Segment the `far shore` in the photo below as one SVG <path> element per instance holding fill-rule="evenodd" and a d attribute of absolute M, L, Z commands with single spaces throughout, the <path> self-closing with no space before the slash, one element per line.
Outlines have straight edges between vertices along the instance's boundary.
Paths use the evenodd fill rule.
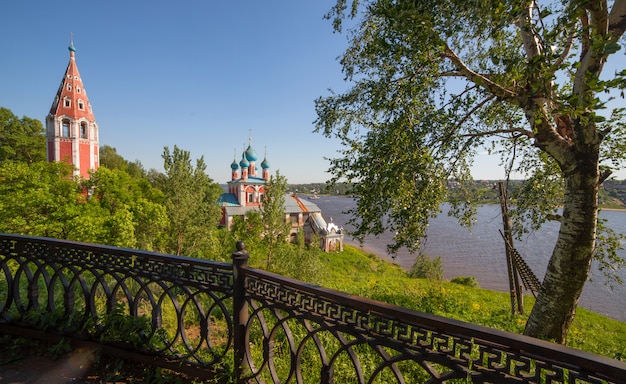
<path fill-rule="evenodd" d="M 600 206 L 598 210 L 615 211 L 626 211 L 626 207 L 604 207 Z M 330 196 L 334 197 L 351 198 L 355 198 L 355 196 L 342 195 L 320 194 L 316 194 L 317 197 L 330 197 Z M 480 205 L 496 205 L 500 203 L 495 201 L 493 202 L 487 202 L 477 203 Z M 306 193 L 299 193 L 297 194 L 305 196 L 307 197 L 314 196 L 314 194 Z M 561 208 L 563 207 L 558 207 Z"/>

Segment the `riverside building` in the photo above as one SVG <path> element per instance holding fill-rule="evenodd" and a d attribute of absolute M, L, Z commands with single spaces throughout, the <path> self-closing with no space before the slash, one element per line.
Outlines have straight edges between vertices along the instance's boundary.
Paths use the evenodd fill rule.
<path fill-rule="evenodd" d="M 257 163 L 258 157 L 252 146 L 252 140 L 250 137 L 249 145 L 242 153 L 241 160 L 237 162 L 236 154 L 234 159 L 230 166 L 231 170 L 231 180 L 227 182 L 227 191 L 221 195 L 220 202 L 222 209 L 221 225 L 230 228 L 235 217 L 242 217 L 249 211 L 259 209 L 263 202 L 266 191 L 265 186 L 270 181 L 269 163 L 266 156 L 260 164 L 260 171 Z M 285 197 L 285 220 L 291 224 L 289 239 L 294 241 L 297 236 L 301 234 L 305 236 L 305 242 L 310 243 L 316 234 L 320 241 L 320 247 L 326 252 L 343 250 L 343 230 L 333 223 L 327 223 L 323 216 L 320 208 L 314 203 L 289 192 Z"/>

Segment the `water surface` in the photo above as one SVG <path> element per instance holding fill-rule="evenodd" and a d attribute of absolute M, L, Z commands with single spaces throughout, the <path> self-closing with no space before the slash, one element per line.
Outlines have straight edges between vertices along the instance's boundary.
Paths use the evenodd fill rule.
<path fill-rule="evenodd" d="M 504 244 L 501 236 L 502 222 L 499 205 L 484 205 L 478 208 L 477 223 L 471 231 L 459 225 L 457 220 L 450 217 L 444 212 L 430 222 L 424 247 L 425 253 L 431 257 L 441 256 L 444 268 L 444 278 L 449 279 L 459 276 L 475 276 L 482 288 L 508 292 L 509 286 Z M 626 321 L 626 286 L 620 285 L 612 289 L 605 285 L 605 279 L 594 264 L 591 274 L 591 280 L 585 286 L 580 301 L 581 306 L 621 321 Z M 525 236 L 521 241 L 516 241 L 515 246 L 537 277 L 542 281 L 558 232 L 558 223 L 548 223 L 542 230 Z M 350 217 L 344 212 L 356 205 L 352 198 L 328 196 L 322 196 L 314 202 L 322 209 L 324 217 L 349 230 L 347 223 Z M 393 241 L 391 233 L 386 233 L 377 237 L 367 236 L 363 244 L 364 249 L 387 258 L 387 245 Z M 620 233 L 626 233 L 626 211 L 602 211 L 600 216 L 608 220 L 608 226 Z M 411 269 L 416 256 L 403 249 L 396 255 L 395 262 L 406 269 Z M 622 279 L 626 282 L 626 268 L 618 272 Z M 626 257 L 626 251 L 620 250 L 621 257 Z M 355 244 L 347 235 L 347 242 Z"/>

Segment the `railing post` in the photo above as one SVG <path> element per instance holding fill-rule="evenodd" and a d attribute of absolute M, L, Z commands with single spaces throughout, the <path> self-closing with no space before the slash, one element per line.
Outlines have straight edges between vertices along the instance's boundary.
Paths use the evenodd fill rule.
<path fill-rule="evenodd" d="M 245 341 L 246 325 L 248 321 L 248 305 L 245 296 L 245 269 L 248 265 L 249 254 L 245 249 L 245 244 L 241 241 L 236 242 L 236 251 L 232 253 L 234 285 L 233 288 L 233 304 L 234 328 L 233 332 L 234 346 L 234 368 L 235 382 L 240 382 L 243 371 L 243 364 L 246 352 Z"/>

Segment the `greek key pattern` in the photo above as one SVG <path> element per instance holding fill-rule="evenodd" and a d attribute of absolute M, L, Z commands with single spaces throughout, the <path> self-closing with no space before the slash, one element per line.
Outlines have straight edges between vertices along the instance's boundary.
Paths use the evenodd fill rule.
<path fill-rule="evenodd" d="M 51 313 L 56 315 L 47 326 L 59 334 L 69 334 L 115 345 L 129 341 L 124 329 L 116 330 L 111 320 L 116 316 L 128 316 L 144 320 L 133 323 L 136 330 L 132 343 L 140 350 L 201 367 L 218 367 L 225 360 L 232 343 L 233 333 L 231 300 L 233 283 L 232 265 L 107 247 L 37 238 L 0 235 L 0 323 L 23 326 L 36 329 L 40 327 L 39 317 L 49 319 Z"/>
<path fill-rule="evenodd" d="M 347 359 L 349 367 L 355 367 L 356 375 L 348 376 L 351 382 L 368 383 L 373 382 L 422 383 L 442 383 L 452 379 L 462 379 L 477 383 L 617 383 L 623 381 L 583 369 L 571 363 L 540 358 L 523 350 L 514 350 L 508 347 L 505 339 L 498 342 L 473 337 L 469 330 L 465 336 L 455 328 L 454 335 L 445 331 L 452 326 L 444 319 L 429 315 L 427 323 L 418 312 L 390 310 L 390 305 L 368 301 L 366 306 L 347 296 L 345 300 L 325 295 L 326 289 L 314 294 L 314 288 L 302 289 L 288 281 L 282 282 L 273 277 L 266 279 L 256 271 L 247 275 L 246 290 L 251 310 L 247 330 L 251 332 L 256 329 L 264 330 L 262 341 L 250 339 L 248 352 L 248 378 L 260 382 L 302 383 L 305 376 L 310 376 L 312 368 L 327 382 L 341 383 L 347 378 L 338 372 Z M 284 349 L 285 340 L 289 340 L 288 349 Z M 267 351 L 263 356 L 257 351 Z M 316 352 L 303 354 L 312 349 Z"/>
<path fill-rule="evenodd" d="M 489 383 L 626 383 L 626 364 L 520 336 L 417 312 L 303 283 L 241 265 L 234 274 L 232 265 L 182 257 L 49 239 L 0 234 L 0 324 L 34 329 L 112 344 L 129 341 L 127 328 L 119 329 L 119 314 L 133 319 L 132 346 L 123 345 L 140 353 L 155 354 L 187 366 L 218 373 L 227 373 L 232 353 L 236 354 L 238 382 L 275 383 L 427 383 L 462 382 Z M 235 274 L 243 284 L 245 291 L 235 291 Z M 233 306 L 237 307 L 237 316 L 233 316 Z"/>

